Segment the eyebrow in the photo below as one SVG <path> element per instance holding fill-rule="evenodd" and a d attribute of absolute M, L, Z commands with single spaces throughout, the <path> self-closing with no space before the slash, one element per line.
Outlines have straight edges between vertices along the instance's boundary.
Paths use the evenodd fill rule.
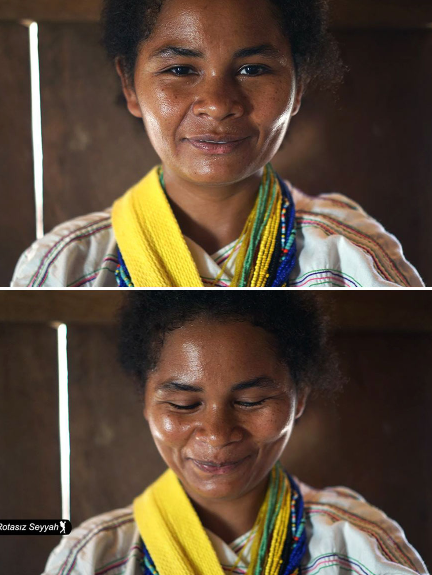
<path fill-rule="evenodd" d="M 253 56 L 276 57 L 280 57 L 280 51 L 270 44 L 263 44 L 259 45 L 243 48 L 234 53 L 233 59 L 245 58 Z M 200 51 L 171 45 L 159 49 L 153 52 L 150 56 L 151 58 L 160 57 L 182 56 L 196 58 L 204 58 L 204 54 Z"/>
<path fill-rule="evenodd" d="M 175 46 L 167 46 L 153 52 L 150 56 L 151 58 L 160 57 L 181 56 L 201 58 L 205 57 L 202 52 L 186 48 L 183 48 Z"/>
<path fill-rule="evenodd" d="M 173 381 L 169 381 L 162 384 L 157 387 L 157 391 L 170 391 L 168 392 L 177 391 L 196 392 L 200 392 L 204 391 L 202 387 L 197 386 Z"/>
<path fill-rule="evenodd" d="M 264 389 L 277 387 L 277 384 L 272 378 L 265 376 L 262 377 L 254 378 L 250 380 L 238 383 L 231 388 L 231 391 L 241 391 L 246 389 L 255 388 L 259 388 Z"/>
<path fill-rule="evenodd" d="M 235 384 L 231 389 L 231 392 L 240 391 L 253 388 L 259 388 L 264 389 L 277 387 L 277 384 L 271 377 L 263 376 Z M 178 391 L 187 392 L 203 392 L 204 390 L 202 387 L 184 383 L 172 381 L 168 381 L 158 386 L 157 391 L 163 391 L 174 392 Z"/>

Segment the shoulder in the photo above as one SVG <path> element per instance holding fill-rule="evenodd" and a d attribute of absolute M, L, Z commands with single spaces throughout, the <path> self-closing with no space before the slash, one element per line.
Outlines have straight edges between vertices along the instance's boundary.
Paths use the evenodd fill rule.
<path fill-rule="evenodd" d="M 106 275 L 111 284 L 115 286 L 114 275 L 117 264 L 116 245 L 111 222 L 111 209 L 93 213 L 66 222 L 56 227 L 42 238 L 33 243 L 22 255 L 16 267 L 11 285 L 19 287 L 87 287 L 94 284 L 97 279 L 101 286 L 100 274 Z"/>
<path fill-rule="evenodd" d="M 139 534 L 133 517 L 132 506 L 109 512 L 86 521 L 76 528 L 68 535 L 63 537 L 61 542 L 52 552 L 49 558 L 43 575 L 92 575 L 124 572 L 127 567 L 127 574 L 140 573 L 140 564 L 142 557 Z"/>
<path fill-rule="evenodd" d="M 423 287 L 423 282 L 414 267 L 406 261 L 399 241 L 378 222 L 367 214 L 360 205 L 341 194 L 336 193 L 324 194 L 312 197 L 289 185 L 296 208 L 296 221 L 298 240 L 300 268 L 296 280 L 292 285 L 302 287 L 318 280 L 323 280 L 322 272 L 326 272 L 328 277 L 332 276 L 332 285 L 352 287 L 390 287 L 394 286 L 413 287 Z"/>
<path fill-rule="evenodd" d="M 417 552 L 407 541 L 401 527 L 383 512 L 366 501 L 361 495 L 345 487 L 334 487 L 318 490 L 299 482 L 304 499 L 309 543 L 309 554 L 306 560 L 308 564 L 303 572 L 309 575 L 314 575 L 324 569 L 330 574 L 348 571 L 370 575 L 404 574 L 427 574 L 427 569 Z"/>

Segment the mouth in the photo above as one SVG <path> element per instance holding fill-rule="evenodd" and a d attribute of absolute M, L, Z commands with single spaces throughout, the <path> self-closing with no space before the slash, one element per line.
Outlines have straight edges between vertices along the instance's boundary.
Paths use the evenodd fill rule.
<path fill-rule="evenodd" d="M 250 136 L 241 137 L 227 134 L 223 135 L 201 135 L 184 139 L 195 148 L 207 153 L 218 155 L 231 153 L 238 148 L 248 140 Z"/>
<path fill-rule="evenodd" d="M 241 466 L 249 457 L 248 456 L 236 461 L 228 461 L 220 463 L 211 461 L 206 461 L 191 459 L 194 465 L 200 470 L 206 473 L 213 475 L 223 475 L 232 472 Z"/>

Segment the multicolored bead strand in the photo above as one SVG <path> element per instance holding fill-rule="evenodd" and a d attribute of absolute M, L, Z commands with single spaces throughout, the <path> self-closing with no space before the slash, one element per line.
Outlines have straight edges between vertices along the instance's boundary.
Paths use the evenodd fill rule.
<path fill-rule="evenodd" d="M 251 553 L 251 561 L 246 575 L 297 575 L 307 546 L 303 500 L 300 490 L 295 482 L 283 469 L 278 462 L 271 471 L 270 481 L 264 502 L 261 507 L 251 533 L 255 533 Z M 143 544 L 143 575 L 158 575 L 156 567 L 144 543 Z M 234 571 L 240 560 L 240 556 L 231 570 Z"/>
<path fill-rule="evenodd" d="M 133 283 L 126 266 L 121 253 L 118 249 L 118 258 L 119 262 L 116 269 L 115 274 L 116 280 L 119 287 L 134 287 Z"/>
<path fill-rule="evenodd" d="M 266 164 L 255 204 L 247 220 L 243 230 L 236 244 L 235 248 L 241 243 L 239 250 L 233 249 L 230 256 L 225 262 L 218 275 L 213 282 L 215 286 L 223 275 L 227 265 L 235 253 L 237 254 L 234 274 L 231 283 L 231 287 L 284 287 L 289 285 L 289 277 L 296 262 L 296 246 L 295 207 L 289 189 L 273 170 L 271 164 Z M 119 287 L 134 287 L 133 283 L 122 256 L 119 250 L 119 263 L 116 270 L 116 280 Z M 165 192 L 165 185 L 162 167 L 158 171 L 161 187 Z"/>

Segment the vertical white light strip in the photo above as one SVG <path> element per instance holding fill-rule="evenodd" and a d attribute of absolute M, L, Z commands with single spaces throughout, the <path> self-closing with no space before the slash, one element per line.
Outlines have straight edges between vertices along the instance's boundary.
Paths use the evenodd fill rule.
<path fill-rule="evenodd" d="M 40 77 L 38 35 L 38 23 L 32 22 L 29 27 L 30 61 L 31 83 L 32 134 L 33 146 L 34 180 L 34 188 L 36 223 L 36 235 L 37 239 L 41 238 L 44 234 L 43 207 L 43 158 L 42 135 L 41 112 Z"/>
<path fill-rule="evenodd" d="M 66 519 L 70 520 L 70 437 L 69 422 L 68 373 L 67 350 L 67 326 L 60 323 L 57 327 L 58 353 L 59 398 L 59 420 L 60 442 L 61 489 L 62 511 L 62 519 Z"/>

